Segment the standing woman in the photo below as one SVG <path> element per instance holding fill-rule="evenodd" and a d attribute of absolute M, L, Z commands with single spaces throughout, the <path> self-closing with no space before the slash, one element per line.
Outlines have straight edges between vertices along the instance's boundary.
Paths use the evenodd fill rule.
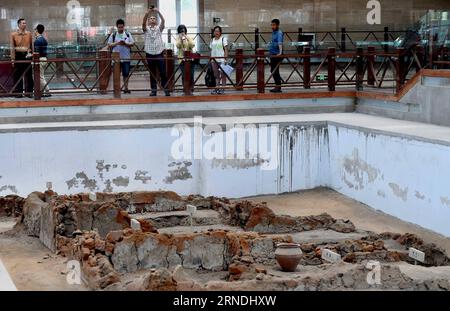
<path fill-rule="evenodd" d="M 219 94 L 224 94 L 224 88 L 226 84 L 226 75 L 219 66 L 227 64 L 228 52 L 228 43 L 227 38 L 222 35 L 222 29 L 220 26 L 216 26 L 213 31 L 214 34 L 210 45 L 211 51 L 211 57 L 215 58 L 215 61 L 212 61 L 211 65 L 216 79 L 217 88 L 210 93 L 214 95 Z M 222 83 L 222 88 L 220 87 Z"/>
<path fill-rule="evenodd" d="M 188 51 L 189 52 L 193 52 L 195 45 L 194 41 L 191 37 L 187 36 L 187 29 L 185 25 L 180 25 L 177 30 L 178 34 L 176 41 L 176 45 L 178 52 L 178 58 L 180 61 L 180 66 L 182 74 L 182 82 L 184 87 L 185 82 L 184 78 L 185 68 L 185 64 L 183 60 L 184 56 L 184 52 Z M 190 72 L 190 76 L 191 90 L 193 93 L 194 87 L 194 71 L 195 67 L 194 63 L 191 63 Z"/>

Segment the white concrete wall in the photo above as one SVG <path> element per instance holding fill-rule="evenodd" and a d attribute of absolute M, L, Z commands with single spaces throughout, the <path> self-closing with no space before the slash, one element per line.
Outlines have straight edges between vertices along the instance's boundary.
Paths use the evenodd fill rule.
<path fill-rule="evenodd" d="M 275 133 L 277 141 L 264 152 L 258 143 L 258 154 L 245 160 L 211 158 L 196 159 L 192 157 L 181 159 L 173 159 L 172 147 L 178 137 L 172 136 L 172 127 L 139 129 L 68 131 L 13 133 L 0 133 L 0 196 L 13 193 L 25 196 L 31 192 L 45 190 L 48 182 L 52 182 L 52 189 L 57 192 L 69 194 L 85 192 L 157 190 L 161 189 L 172 190 L 184 195 L 193 194 L 239 197 L 285 192 L 321 186 L 329 179 L 320 170 L 327 171 L 328 153 L 326 132 L 322 126 L 306 125 L 292 128 L 279 137 L 278 128 Z M 213 134 L 213 138 L 226 140 L 224 132 Z M 288 148 L 281 153 L 279 138 Z M 210 138 L 205 136 L 203 143 L 205 149 Z M 278 162 L 284 163 L 283 171 L 278 170 Z M 288 151 L 290 139 L 293 140 L 292 152 Z M 266 130 L 266 142 L 273 139 Z M 194 155 L 194 141 L 192 141 L 190 154 Z M 262 137 L 262 129 L 257 129 L 257 137 Z M 230 152 L 224 148 L 224 157 Z M 194 135 L 192 127 L 189 135 Z M 280 179 L 280 174 L 288 177 Z M 247 144 L 245 151 L 250 150 Z"/>
<path fill-rule="evenodd" d="M 259 143 L 257 154 L 249 160 L 193 159 L 174 159 L 172 149 L 177 137 L 172 136 L 172 127 L 107 130 L 69 130 L 21 133 L 6 132 L 0 134 L 0 196 L 15 193 L 26 197 L 30 192 L 45 190 L 47 182 L 51 182 L 53 190 L 62 194 L 96 191 L 106 191 L 173 190 L 183 195 L 192 194 L 238 197 L 280 193 L 326 186 L 377 209 L 443 234 L 450 236 L 450 146 L 384 134 L 374 133 L 366 129 L 351 128 L 330 123 L 317 122 L 301 125 L 283 126 L 275 133 L 278 139 L 271 150 L 273 156 L 269 162 Z M 220 142 L 223 131 L 212 135 Z M 259 138 L 263 133 L 259 127 L 256 131 Z M 204 138 L 203 147 L 210 140 Z M 192 126 L 188 132 L 193 135 Z"/>
<path fill-rule="evenodd" d="M 348 196 L 386 213 L 446 235 L 450 237 L 450 146 L 440 145 L 399 137 L 371 133 L 367 131 L 329 125 L 329 129 L 331 173 L 331 187 Z"/>

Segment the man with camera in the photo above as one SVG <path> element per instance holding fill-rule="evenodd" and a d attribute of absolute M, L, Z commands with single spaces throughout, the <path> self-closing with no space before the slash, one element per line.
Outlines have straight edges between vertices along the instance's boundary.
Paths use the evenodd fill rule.
<path fill-rule="evenodd" d="M 18 28 L 15 32 L 11 33 L 10 39 L 11 49 L 10 48 L 11 54 L 12 65 L 14 68 L 14 85 L 16 85 L 14 92 L 18 98 L 23 97 L 24 83 L 27 97 L 32 97 L 33 89 L 33 79 L 31 63 L 16 63 L 16 61 L 32 60 L 33 44 L 32 33 L 26 30 L 27 24 L 24 18 L 20 18 L 17 23 Z"/>
<path fill-rule="evenodd" d="M 158 9 L 153 6 L 147 11 L 144 17 L 142 25 L 142 28 L 145 35 L 145 49 L 147 61 L 150 71 L 151 91 L 150 96 L 156 96 L 158 87 L 157 82 L 157 71 L 159 71 L 162 86 L 166 96 L 170 96 L 168 81 L 166 73 L 164 57 L 165 44 L 162 38 L 162 32 L 165 28 L 165 19 Z M 158 16 L 161 21 L 158 25 Z"/>

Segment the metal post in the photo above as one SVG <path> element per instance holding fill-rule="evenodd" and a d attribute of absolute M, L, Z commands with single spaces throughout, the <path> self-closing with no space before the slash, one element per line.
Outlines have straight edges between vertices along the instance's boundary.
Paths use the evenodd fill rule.
<path fill-rule="evenodd" d="M 403 48 L 397 48 L 397 52 L 396 71 L 396 88 L 397 94 L 401 89 L 403 84 L 404 74 L 404 57 L 405 49 Z"/>
<path fill-rule="evenodd" d="M 342 28 L 341 29 L 341 51 L 344 52 L 346 51 L 346 28 L 344 27 Z"/>
<path fill-rule="evenodd" d="M 120 78 L 121 70 L 120 57 L 120 53 L 116 52 L 112 52 L 113 68 L 113 80 L 114 98 L 119 99 L 121 98 L 121 76 Z"/>
<path fill-rule="evenodd" d="M 384 43 L 385 41 L 384 47 L 384 51 L 387 53 L 389 51 L 389 47 L 387 43 L 389 42 L 389 27 L 384 27 Z"/>
<path fill-rule="evenodd" d="M 40 73 L 40 54 L 38 53 L 33 53 L 33 65 L 29 64 L 33 70 L 34 76 L 34 99 L 37 100 L 41 100 L 42 95 L 41 92 Z"/>
<path fill-rule="evenodd" d="M 364 61 L 363 48 L 358 46 L 357 50 L 356 67 L 356 89 L 357 91 L 361 91 L 363 90 L 364 72 Z"/>
<path fill-rule="evenodd" d="M 375 74 L 374 70 L 375 66 L 375 47 L 373 46 L 369 46 L 368 49 L 368 68 L 367 66 L 368 74 L 367 83 L 372 86 L 375 85 Z"/>
<path fill-rule="evenodd" d="M 256 54 L 257 58 L 257 89 L 259 94 L 265 93 L 265 53 L 264 49 L 258 49 Z"/>
<path fill-rule="evenodd" d="M 243 81 L 243 49 L 236 49 L 236 64 L 235 68 L 236 72 L 236 90 L 242 91 L 243 89 L 244 82 Z"/>
<path fill-rule="evenodd" d="M 418 45 L 416 48 L 416 53 L 418 61 L 420 65 L 421 66 L 417 65 L 415 66 L 416 68 L 416 72 L 417 72 L 421 69 L 419 68 L 423 68 L 425 64 L 425 50 L 423 46 L 422 45 Z"/>
<path fill-rule="evenodd" d="M 191 58 L 192 56 L 190 51 L 185 51 L 184 54 L 184 77 L 183 75 L 184 83 L 183 82 L 184 89 L 183 87 L 185 96 L 190 96 L 192 95 L 192 91 L 191 78 L 191 72 L 192 60 Z"/>
<path fill-rule="evenodd" d="M 255 28 L 255 49 L 256 53 L 257 51 L 260 47 L 260 35 L 259 28 Z"/>
<path fill-rule="evenodd" d="M 311 48 L 309 46 L 304 48 L 303 68 L 304 86 L 305 89 L 310 89 L 311 83 L 311 59 L 310 52 Z"/>
<path fill-rule="evenodd" d="M 298 45 L 302 40 L 303 34 L 303 30 L 300 26 L 298 29 Z M 297 46 L 297 50 L 299 54 L 303 53 L 304 47 L 299 45 Z"/>
<path fill-rule="evenodd" d="M 327 57 L 328 59 L 328 87 L 329 91 L 335 91 L 335 87 L 336 81 L 335 83 L 336 61 L 336 49 L 334 48 L 329 48 Z"/>

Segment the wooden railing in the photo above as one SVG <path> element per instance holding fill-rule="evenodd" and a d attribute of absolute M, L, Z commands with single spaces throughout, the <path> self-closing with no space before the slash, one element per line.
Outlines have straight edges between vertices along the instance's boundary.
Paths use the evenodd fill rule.
<path fill-rule="evenodd" d="M 333 47 L 325 51 L 312 53 L 309 47 L 305 47 L 302 53 L 285 54 L 281 56 L 283 60 L 278 66 L 282 73 L 282 87 L 302 89 L 318 88 L 333 91 L 340 87 L 353 87 L 359 90 L 366 88 L 376 88 L 391 89 L 393 93 L 398 93 L 413 73 L 423 69 L 424 49 L 419 46 L 410 52 L 400 48 L 393 52 L 386 52 L 374 47 L 358 48 L 354 51 L 339 52 Z M 131 91 L 149 91 L 148 75 L 154 75 L 149 69 L 144 53 L 135 54 L 131 59 L 121 61 L 132 61 L 133 65 L 129 76 L 121 82 L 120 55 L 103 48 L 94 58 L 60 58 L 48 59 L 45 65 L 46 86 L 40 83 L 40 62 L 38 53 L 33 55 L 33 59 L 21 62 L 29 64 L 28 70 L 32 70 L 34 78 L 34 91 L 31 95 L 37 100 L 42 99 L 43 91 L 50 85 L 50 94 L 54 95 L 75 93 L 84 94 L 112 94 L 114 98 L 120 98 L 126 81 Z M 236 49 L 234 53 L 229 55 L 228 61 L 234 68 L 234 73 L 226 77 L 227 83 L 225 89 L 239 92 L 244 90 L 249 91 L 254 90 L 258 93 L 264 93 L 270 87 L 274 86 L 272 73 L 269 68 L 270 59 L 279 57 L 268 55 L 264 49 L 259 49 L 253 54 L 247 54 L 241 49 Z M 159 88 L 191 95 L 191 90 L 204 91 L 209 89 L 204 82 L 206 71 L 211 64 L 220 64 L 220 59 L 207 56 L 192 55 L 187 51 L 182 60 L 174 56 L 172 50 L 167 50 L 161 60 L 165 61 L 168 84 L 163 86 L 159 81 Z M 4 70 L 0 73 L 0 96 L 24 95 L 15 93 L 16 86 L 22 81 L 14 81 L 10 61 L 2 61 L 0 65 Z M 195 67 L 194 85 L 191 85 L 191 66 Z M 186 66 L 182 76 L 181 66 Z"/>

